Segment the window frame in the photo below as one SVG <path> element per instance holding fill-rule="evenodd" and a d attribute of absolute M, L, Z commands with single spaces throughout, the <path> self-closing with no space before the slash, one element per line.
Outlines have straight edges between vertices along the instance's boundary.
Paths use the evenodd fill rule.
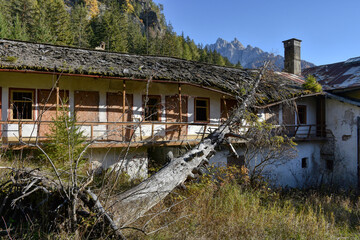
<path fill-rule="evenodd" d="M 202 97 L 195 97 L 194 100 L 194 122 L 199 123 L 209 123 L 210 121 L 210 98 Z M 207 114 L 206 118 L 207 120 L 205 121 L 201 120 L 197 120 L 197 113 L 196 115 L 197 109 L 197 100 L 201 100 L 206 101 L 207 106 L 206 107 L 206 116 Z M 205 108 L 203 107 L 200 108 Z"/>
<path fill-rule="evenodd" d="M 307 123 L 307 105 L 297 105 L 297 119 L 298 125 L 306 125 Z M 301 119 L 300 116 L 300 109 L 301 109 L 304 119 Z M 304 122 L 302 121 L 300 120 L 304 120 Z"/>
<path fill-rule="evenodd" d="M 148 103 L 149 103 L 151 98 L 155 98 L 157 99 L 159 104 L 156 106 L 157 114 L 157 121 L 154 122 L 161 122 L 161 114 L 162 116 L 161 108 L 162 104 L 161 103 L 161 99 L 162 101 L 161 95 L 147 95 L 148 99 Z M 149 119 L 145 116 L 146 112 L 145 107 L 145 103 L 146 95 L 143 95 L 142 100 L 142 106 L 143 110 L 142 113 L 143 121 L 148 122 L 153 122 L 153 120 Z M 150 104 L 147 104 L 147 108 L 149 105 Z"/>
<path fill-rule="evenodd" d="M 34 121 L 35 115 L 35 104 L 36 106 L 35 99 L 35 89 L 17 88 L 9 88 L 9 109 L 10 111 L 9 116 L 10 120 L 17 121 Z M 13 93 L 15 93 L 16 92 L 31 93 L 32 95 L 31 101 L 25 101 L 27 102 L 31 102 L 31 119 L 22 119 L 24 118 L 18 119 L 14 119 L 14 106 Z M 19 100 L 16 100 L 16 102 L 19 102 Z"/>

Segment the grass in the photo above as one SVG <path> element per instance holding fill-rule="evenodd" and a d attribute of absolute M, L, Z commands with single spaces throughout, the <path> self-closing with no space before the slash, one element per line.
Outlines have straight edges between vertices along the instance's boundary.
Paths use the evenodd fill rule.
<path fill-rule="evenodd" d="M 260 187 L 254 188 L 247 184 L 240 184 L 235 181 L 212 182 L 207 179 L 197 183 L 190 183 L 186 191 L 179 191 L 174 195 L 168 198 L 155 212 L 177 202 L 183 201 L 170 210 L 153 220 L 146 230 L 150 232 L 170 224 L 168 227 L 147 236 L 132 231 L 127 232 L 129 239 L 145 238 L 150 239 L 337 239 L 341 238 L 354 239 L 360 239 L 360 219 L 359 200 L 357 196 L 343 193 L 333 193 L 322 190 L 293 190 L 289 191 L 268 189 L 265 185 Z M 148 220 L 146 218 L 138 222 L 138 228 Z"/>
<path fill-rule="evenodd" d="M 128 239 L 360 239 L 360 197 L 355 193 L 349 192 L 331 191 L 327 189 L 288 190 L 278 189 L 270 189 L 265 183 L 253 185 L 248 180 L 246 169 L 238 170 L 233 168 L 213 169 L 209 175 L 204 176 L 200 179 L 186 184 L 187 190 L 177 189 L 160 204 L 155 207 L 144 217 L 138 220 L 132 227 L 143 229 L 150 234 L 146 235 L 134 229 L 122 230 Z M 37 239 L 54 239 L 69 239 L 68 232 L 48 233 L 42 232 L 36 223 L 16 232 L 11 236 L 22 236 L 27 233 L 26 238 Z M 81 220 L 80 229 L 92 228 L 93 218 Z M 19 165 L 21 161 L 12 161 L 0 160 L 0 166 Z M 117 193 L 133 185 L 129 183 L 124 183 L 116 186 Z M 101 188 L 101 177 L 94 183 L 93 188 Z M 0 174 L 0 178 L 8 177 L 4 172 Z M 113 178 L 106 180 L 109 184 L 113 183 Z M 121 183 L 127 176 L 121 177 Z M 27 161 L 26 166 L 33 162 Z"/>

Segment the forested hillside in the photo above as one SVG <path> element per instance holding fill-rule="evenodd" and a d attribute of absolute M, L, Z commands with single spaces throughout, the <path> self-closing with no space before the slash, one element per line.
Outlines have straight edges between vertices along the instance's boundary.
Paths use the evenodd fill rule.
<path fill-rule="evenodd" d="M 74 46 L 85 48 L 94 48 L 104 42 L 106 46 L 106 51 L 112 51 L 128 53 L 158 55 L 177 57 L 189 60 L 198 61 L 225 66 L 232 66 L 241 67 L 240 64 L 234 65 L 215 51 L 213 51 L 196 44 L 190 37 L 179 35 L 173 31 L 171 26 L 166 23 L 165 17 L 162 13 L 162 5 L 158 6 L 150 0 L 74 0 L 0 0 L 0 38 L 23 40 L 35 42 Z"/>

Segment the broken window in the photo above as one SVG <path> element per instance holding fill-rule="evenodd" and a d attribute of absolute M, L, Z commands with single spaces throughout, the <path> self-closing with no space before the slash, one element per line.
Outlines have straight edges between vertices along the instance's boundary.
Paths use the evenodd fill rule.
<path fill-rule="evenodd" d="M 299 105 L 297 106 L 298 116 L 298 124 L 306 124 L 307 122 L 307 107 L 304 105 Z"/>
<path fill-rule="evenodd" d="M 207 98 L 196 98 L 195 101 L 195 121 L 198 122 L 209 122 L 209 99 Z"/>
<path fill-rule="evenodd" d="M 302 168 L 307 168 L 307 164 L 308 158 L 302 158 L 301 163 Z"/>
<path fill-rule="evenodd" d="M 147 121 L 160 121 L 161 111 L 161 96 L 155 95 L 151 96 L 148 96 L 148 100 L 145 105 L 146 97 L 146 96 L 143 97 L 144 115 L 144 120 Z"/>
<path fill-rule="evenodd" d="M 33 118 L 33 109 L 32 111 L 33 100 L 34 94 L 32 90 L 11 90 L 11 95 L 12 115 L 12 119 L 15 120 L 32 120 Z"/>

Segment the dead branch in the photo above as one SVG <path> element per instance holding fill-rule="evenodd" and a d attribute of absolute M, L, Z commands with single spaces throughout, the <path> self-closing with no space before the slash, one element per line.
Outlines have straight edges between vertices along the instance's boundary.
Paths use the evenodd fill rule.
<path fill-rule="evenodd" d="M 114 221 L 119 227 L 123 227 L 127 226 L 142 216 L 150 209 L 162 200 L 179 185 L 183 183 L 188 177 L 194 177 L 192 171 L 202 163 L 208 161 L 208 160 L 215 150 L 215 147 L 224 140 L 226 134 L 230 132 L 230 125 L 240 120 L 254 99 L 254 96 L 268 64 L 265 64 L 265 67 L 261 70 L 259 75 L 252 85 L 252 87 L 237 110 L 233 112 L 229 119 L 216 130 L 210 134 L 194 148 L 182 156 L 174 159 L 166 166 L 158 172 L 135 187 L 125 192 L 118 195 L 111 203 L 109 210 L 115 216 Z"/>
<path fill-rule="evenodd" d="M 95 213 L 96 212 L 100 213 L 99 214 L 99 216 L 104 216 L 104 218 L 109 224 L 112 229 L 119 239 L 126 239 L 124 235 L 122 234 L 117 226 L 110 216 L 106 211 L 100 202 L 96 194 L 94 194 L 89 188 L 86 192 L 91 198 L 94 204 Z"/>
<path fill-rule="evenodd" d="M 14 208 L 16 206 L 16 202 L 21 199 L 25 198 L 27 196 L 31 195 L 32 193 L 41 189 L 42 190 L 46 193 L 48 194 L 49 192 L 45 187 L 39 186 L 35 188 L 29 192 L 24 194 L 17 198 L 12 201 L 11 206 Z"/>

